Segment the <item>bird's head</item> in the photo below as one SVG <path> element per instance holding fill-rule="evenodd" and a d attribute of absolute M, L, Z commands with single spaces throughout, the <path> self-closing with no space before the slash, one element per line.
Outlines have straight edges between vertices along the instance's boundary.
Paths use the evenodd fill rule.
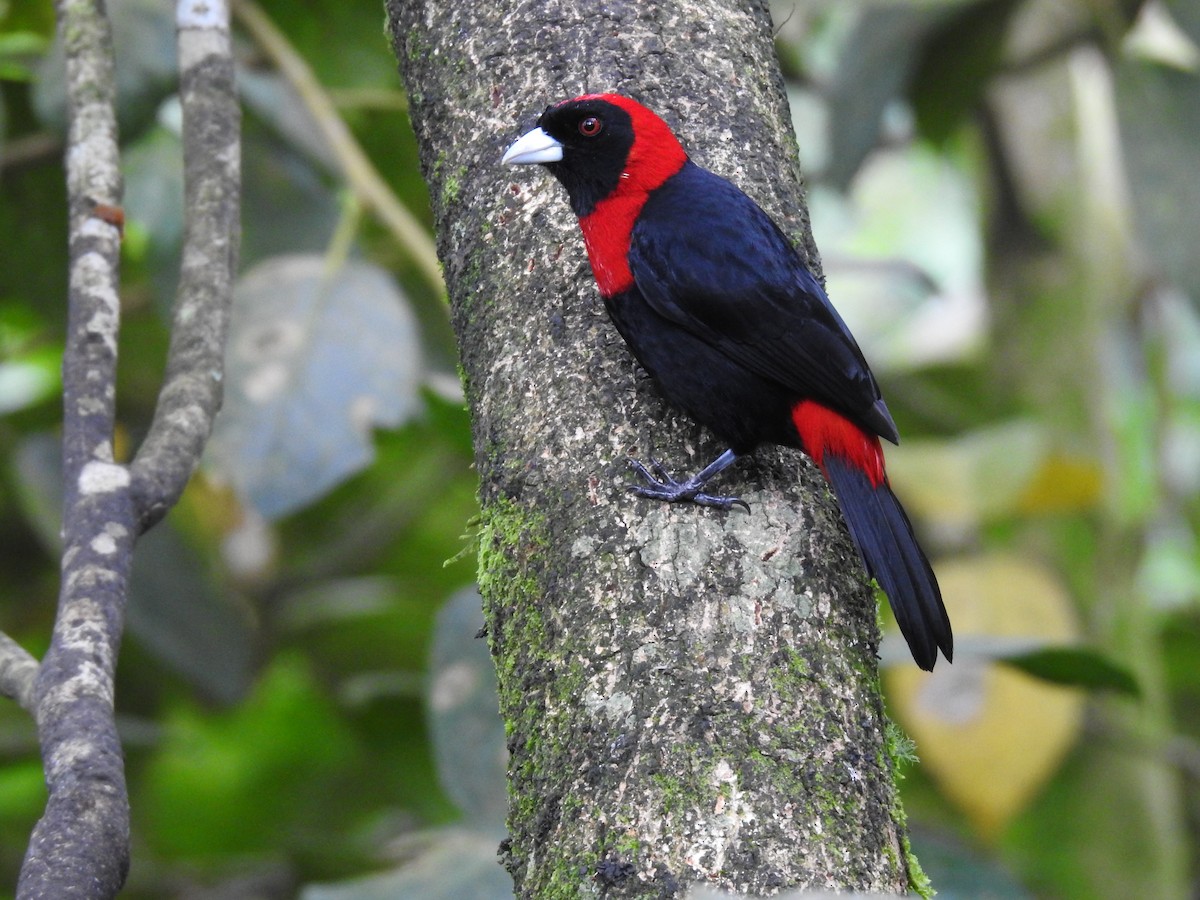
<path fill-rule="evenodd" d="M 617 94 L 587 94 L 549 106 L 538 119 L 537 127 L 524 134 L 507 149 L 501 161 L 506 164 L 543 164 L 565 186 L 576 214 L 581 218 L 591 213 L 598 202 L 614 195 L 652 190 L 680 169 L 687 160 L 685 151 L 662 119 L 636 101 Z"/>

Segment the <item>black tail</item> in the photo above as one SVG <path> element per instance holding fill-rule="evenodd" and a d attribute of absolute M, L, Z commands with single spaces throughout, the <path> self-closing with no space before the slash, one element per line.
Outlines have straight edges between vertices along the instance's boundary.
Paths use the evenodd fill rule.
<path fill-rule="evenodd" d="M 917 664 L 924 670 L 933 670 L 939 648 L 949 663 L 953 654 L 953 635 L 937 582 L 928 560 L 918 544 L 907 516 L 886 481 L 876 487 L 864 471 L 838 456 L 826 453 L 822 467 L 834 491 L 847 524 L 869 574 L 874 577 L 887 595 L 899 626 Z"/>

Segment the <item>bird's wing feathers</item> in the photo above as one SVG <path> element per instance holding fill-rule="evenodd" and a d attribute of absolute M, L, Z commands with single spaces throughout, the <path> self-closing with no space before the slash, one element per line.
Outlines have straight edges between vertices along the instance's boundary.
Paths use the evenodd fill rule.
<path fill-rule="evenodd" d="M 732 184 L 691 164 L 654 193 L 643 208 L 631 235 L 629 263 L 636 285 L 652 308 L 757 374 L 839 410 L 884 437 L 894 441 L 895 432 L 874 379 L 853 337 L 789 242 L 760 207 Z"/>

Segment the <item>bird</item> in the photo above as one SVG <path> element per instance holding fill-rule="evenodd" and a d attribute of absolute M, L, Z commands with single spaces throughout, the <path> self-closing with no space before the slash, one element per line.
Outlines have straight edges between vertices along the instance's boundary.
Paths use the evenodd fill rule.
<path fill-rule="evenodd" d="M 954 655 L 952 630 L 935 574 L 886 475 L 881 439 L 898 444 L 899 434 L 864 355 L 823 288 L 787 237 L 762 208 L 733 183 L 693 162 L 664 119 L 636 100 L 617 93 L 589 93 L 550 105 L 502 155 L 502 165 L 543 165 L 560 183 L 577 218 L 596 285 L 612 323 L 666 400 L 712 432 L 729 448 L 695 475 L 677 481 L 659 461 L 630 462 L 641 482 L 629 487 L 639 497 L 727 509 L 745 502 L 710 491 L 709 482 L 741 457 L 768 443 L 801 449 L 815 462 L 832 489 L 865 568 L 885 592 L 917 666 L 932 671 L 940 652 L 949 663 Z"/>

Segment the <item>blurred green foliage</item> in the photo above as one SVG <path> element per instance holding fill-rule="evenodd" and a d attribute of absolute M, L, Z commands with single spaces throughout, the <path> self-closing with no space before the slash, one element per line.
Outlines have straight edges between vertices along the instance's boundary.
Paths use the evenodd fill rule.
<path fill-rule="evenodd" d="M 1196 266 L 1200 21 L 1191 2 L 974 0 L 777 3 L 778 47 L 786 70 L 829 291 L 874 361 L 906 441 L 888 460 L 945 581 L 960 641 L 956 665 L 923 677 L 885 641 L 893 708 L 927 757 L 903 782 L 917 849 L 943 897 L 1183 897 L 1192 894 L 1200 814 L 1200 553 L 1200 278 Z M 244 272 L 259 265 L 289 297 L 280 256 L 304 260 L 314 306 L 273 311 L 278 329 L 235 328 L 230 352 L 249 354 L 231 394 L 287 400 L 241 420 L 237 439 L 209 460 L 169 519 L 139 545 L 118 685 L 118 714 L 127 749 L 135 833 L 128 897 L 265 897 L 504 896 L 506 875 L 491 862 L 503 800 L 502 749 L 471 583 L 475 474 L 445 308 L 404 245 L 363 210 L 300 96 L 245 30 L 237 42 L 245 115 Z M 66 284 L 61 91 L 50 4 L 0 3 L 0 593 L 0 627 L 36 654 L 46 646 L 57 590 L 57 401 Z M 119 55 L 127 204 L 118 452 L 128 454 L 148 425 L 160 376 L 183 217 L 170 9 L 144 0 L 112 0 Z M 428 224 L 426 191 L 377 3 L 267 1 L 262 7 L 309 65 L 396 196 Z M 0 885 L 11 885 L 44 797 L 33 724 L 13 704 L 0 704 Z M 391 381 L 367 386 L 345 376 L 359 346 Z M 356 348 L 354 331 L 312 327 L 336 304 L 339 322 L 372 322 Z M 315 454 L 330 402 L 350 417 Z M 985 750 L 963 752 L 966 732 L 999 735 Z M 370 272 L 368 287 L 338 292 L 347 271 Z M 244 467 L 253 461 L 270 489 L 248 489 Z M 1021 742 L 1029 727 L 1054 741 Z"/>

